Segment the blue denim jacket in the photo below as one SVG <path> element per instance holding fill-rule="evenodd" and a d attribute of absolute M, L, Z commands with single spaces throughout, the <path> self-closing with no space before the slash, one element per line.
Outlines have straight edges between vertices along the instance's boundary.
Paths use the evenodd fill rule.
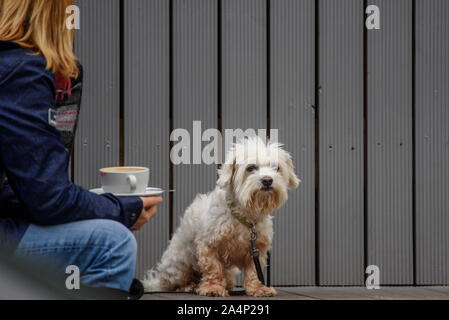
<path fill-rule="evenodd" d="M 49 115 L 55 106 L 55 80 L 51 71 L 46 70 L 46 59 L 10 42 L 0 41 L 0 180 L 0 241 L 0 245 L 9 245 L 12 249 L 20 240 L 30 223 L 45 225 L 55 225 L 87 219 L 110 219 L 120 222 L 129 227 L 135 223 L 142 210 L 142 200 L 137 197 L 117 197 L 110 194 L 96 195 L 74 184 L 69 180 L 67 154 L 59 132 L 50 122 Z M 3 183 L 2 174 L 6 175 L 7 180 Z"/>

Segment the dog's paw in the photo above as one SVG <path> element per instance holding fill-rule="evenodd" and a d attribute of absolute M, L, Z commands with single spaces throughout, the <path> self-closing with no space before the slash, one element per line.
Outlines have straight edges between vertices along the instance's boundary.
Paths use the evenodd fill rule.
<path fill-rule="evenodd" d="M 222 286 L 214 284 L 210 285 L 211 284 L 203 284 L 197 289 L 197 293 L 202 296 L 220 297 L 229 296 L 229 294 L 227 290 Z"/>
<path fill-rule="evenodd" d="M 271 297 L 276 295 L 276 290 L 272 287 L 267 287 L 262 285 L 260 286 L 254 287 L 245 289 L 247 295 L 251 296 L 260 297 Z"/>

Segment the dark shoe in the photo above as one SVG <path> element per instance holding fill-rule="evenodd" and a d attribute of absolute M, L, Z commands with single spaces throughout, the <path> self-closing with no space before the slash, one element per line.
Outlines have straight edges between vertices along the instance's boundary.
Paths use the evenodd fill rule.
<path fill-rule="evenodd" d="M 141 298 L 144 293 L 144 288 L 141 282 L 136 279 L 134 279 L 128 292 L 116 289 L 108 288 L 104 287 L 100 288 L 88 287 L 83 287 L 79 290 L 79 294 L 77 298 L 85 300 L 137 300 Z"/>

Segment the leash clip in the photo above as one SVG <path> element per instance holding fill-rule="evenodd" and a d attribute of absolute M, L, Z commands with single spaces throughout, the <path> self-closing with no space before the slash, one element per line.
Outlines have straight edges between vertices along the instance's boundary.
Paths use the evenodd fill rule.
<path fill-rule="evenodd" d="M 255 243 L 257 239 L 257 233 L 255 229 L 250 229 L 250 233 L 251 249 L 251 253 L 252 257 L 256 257 L 255 258 L 259 257 L 259 249 L 256 248 Z"/>

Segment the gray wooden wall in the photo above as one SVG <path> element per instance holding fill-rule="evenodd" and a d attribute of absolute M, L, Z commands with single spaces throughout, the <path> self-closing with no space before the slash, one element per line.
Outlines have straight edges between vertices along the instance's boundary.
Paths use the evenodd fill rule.
<path fill-rule="evenodd" d="M 164 194 L 165 200 L 157 215 L 136 237 L 139 243 L 138 276 L 158 261 L 185 208 L 197 193 L 210 191 L 215 185 L 216 165 L 172 165 L 169 160 L 171 130 L 178 128 L 192 129 L 192 121 L 201 120 L 203 131 L 209 128 L 274 128 L 279 130 L 279 139 L 293 155 L 298 175 L 303 181 L 299 189 L 291 192 L 288 204 L 275 214 L 275 236 L 271 258 L 271 283 L 277 285 L 364 285 L 366 265 L 379 265 L 381 285 L 449 285 L 449 0 L 79 0 L 82 28 L 76 33 L 75 47 L 85 71 L 82 111 L 74 159 L 74 181 L 88 189 L 99 185 L 97 168 L 123 164 L 151 167 L 151 185 L 177 191 Z M 381 30 L 366 30 L 364 7 L 375 3 L 380 9 Z"/>

